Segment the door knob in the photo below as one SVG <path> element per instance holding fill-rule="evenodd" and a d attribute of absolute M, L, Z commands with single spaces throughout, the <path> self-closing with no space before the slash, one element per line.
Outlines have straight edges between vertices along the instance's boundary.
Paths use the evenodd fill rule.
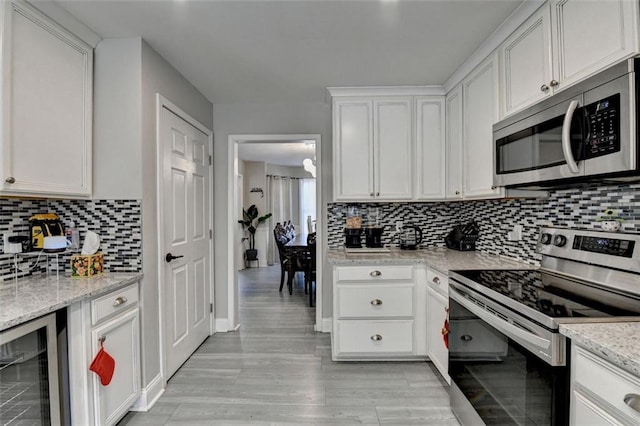
<path fill-rule="evenodd" d="M 183 255 L 177 256 L 172 255 L 171 253 L 167 253 L 165 257 L 165 261 L 168 263 L 175 259 L 176 259 L 184 257 Z"/>

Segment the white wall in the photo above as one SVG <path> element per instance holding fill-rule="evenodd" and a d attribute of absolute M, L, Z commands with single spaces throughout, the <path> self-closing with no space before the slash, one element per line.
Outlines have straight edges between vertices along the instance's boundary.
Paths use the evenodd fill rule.
<path fill-rule="evenodd" d="M 266 164 L 262 162 L 245 161 L 244 178 L 245 193 L 243 199 L 245 209 L 254 204 L 258 209 L 259 217 L 267 213 L 267 204 L 266 191 Z M 255 237 L 255 247 L 258 251 L 259 264 L 263 267 L 267 266 L 267 223 L 265 222 L 257 229 Z M 253 188 L 263 188 L 263 193 L 249 191 Z M 248 244 L 244 246 L 248 248 Z"/>
<path fill-rule="evenodd" d="M 313 176 L 302 167 L 284 166 L 279 165 L 267 164 L 266 169 L 267 174 L 282 176 L 301 178 L 312 178 Z"/>
<path fill-rule="evenodd" d="M 104 199 L 142 199 L 142 227 L 143 277 L 141 289 L 141 329 L 143 386 L 148 385 L 160 372 L 159 305 L 157 220 L 156 127 L 156 93 L 159 93 L 211 129 L 213 122 L 212 104 L 168 63 L 140 38 L 106 39 L 98 44 L 95 54 L 96 85 L 94 91 L 96 106 L 94 137 L 94 197 Z"/>
<path fill-rule="evenodd" d="M 319 214 L 326 218 L 326 200 L 330 200 L 331 176 L 331 116 L 330 105 L 323 103 L 310 103 L 306 104 L 214 104 L 213 113 L 216 142 L 214 146 L 214 170 L 216 186 L 215 199 L 215 206 L 227 206 L 228 175 L 230 164 L 228 164 L 229 148 L 228 136 L 236 134 L 321 134 L 322 170 L 324 174 L 322 199 Z M 233 210 L 223 207 L 216 209 L 215 227 L 218 231 L 215 242 L 216 260 L 215 267 L 216 303 L 216 318 L 228 318 L 227 299 L 228 256 L 233 255 L 227 252 L 227 240 L 232 237 L 232 232 L 227 229 L 228 213 Z M 332 275 L 324 273 L 323 293 L 324 302 L 323 317 L 329 316 L 331 311 L 330 286 L 327 281 Z"/>

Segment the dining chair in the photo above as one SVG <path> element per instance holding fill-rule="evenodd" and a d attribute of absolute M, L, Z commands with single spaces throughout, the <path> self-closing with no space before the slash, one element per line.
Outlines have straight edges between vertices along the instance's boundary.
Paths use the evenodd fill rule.
<path fill-rule="evenodd" d="M 305 289 L 308 289 L 309 297 L 309 306 L 313 307 L 315 303 L 313 303 L 315 292 L 315 286 L 312 285 L 316 283 L 316 233 L 314 232 L 307 235 L 307 245 L 308 251 L 306 264 L 305 277 Z"/>

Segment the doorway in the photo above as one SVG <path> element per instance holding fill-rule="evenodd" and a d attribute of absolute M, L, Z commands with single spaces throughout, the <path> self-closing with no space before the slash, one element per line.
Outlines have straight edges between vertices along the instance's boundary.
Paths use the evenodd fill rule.
<path fill-rule="evenodd" d="M 250 186 L 249 193 L 256 192 L 262 197 L 266 188 L 254 187 L 250 185 L 247 171 L 240 171 L 239 147 L 254 144 L 270 144 L 270 145 L 299 143 L 304 141 L 315 146 L 316 200 L 316 221 L 313 225 L 320 242 L 322 241 L 323 229 L 321 194 L 321 139 L 320 135 L 314 134 L 308 134 L 258 135 L 229 135 L 229 164 L 233 166 L 229 168 L 228 183 L 229 205 L 238 206 L 238 195 L 242 191 L 238 186 L 238 176 L 242 174 L 245 187 Z M 229 329 L 234 329 L 238 327 L 238 266 L 236 262 L 236 256 L 230 256 L 228 268 L 228 307 Z M 315 328 L 318 332 L 322 330 L 322 262 L 318 261 L 316 288 L 316 298 L 315 311 L 316 321 Z M 242 215 L 242 211 L 235 211 L 234 215 L 230 215 L 228 223 L 230 230 L 237 223 L 237 219 Z M 229 237 L 228 244 L 228 253 L 235 253 L 237 249 L 237 240 Z M 317 259 L 322 259 L 324 249 L 322 244 L 317 245 Z M 307 230 L 307 221 L 305 217 L 299 224 L 302 229 Z M 264 225 L 263 236 L 272 231 Z M 244 203 L 247 208 L 251 200 L 245 198 Z M 260 214 L 270 213 L 261 208 Z M 266 255 L 261 258 L 266 260 Z M 263 260 L 259 260 L 262 266 Z M 304 166 L 301 161 L 300 167 Z M 266 246 L 264 248 L 266 254 Z"/>

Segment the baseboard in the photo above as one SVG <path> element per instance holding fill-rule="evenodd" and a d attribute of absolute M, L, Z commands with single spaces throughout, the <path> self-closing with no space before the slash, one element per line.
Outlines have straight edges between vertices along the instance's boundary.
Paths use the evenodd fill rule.
<path fill-rule="evenodd" d="M 153 404 L 154 405 L 164 392 L 163 381 L 161 374 L 158 374 L 149 384 L 142 389 L 141 395 L 136 402 L 130 409 L 130 411 L 140 411 L 145 412 L 152 408 Z"/>
<path fill-rule="evenodd" d="M 315 331 L 320 332 L 331 333 L 332 329 L 332 318 L 330 317 L 328 318 L 323 318 L 319 329 L 318 328 L 317 324 L 316 323 L 315 330 Z"/>
<path fill-rule="evenodd" d="M 229 322 L 228 318 L 215 318 L 215 332 L 228 332 L 229 330 Z"/>

